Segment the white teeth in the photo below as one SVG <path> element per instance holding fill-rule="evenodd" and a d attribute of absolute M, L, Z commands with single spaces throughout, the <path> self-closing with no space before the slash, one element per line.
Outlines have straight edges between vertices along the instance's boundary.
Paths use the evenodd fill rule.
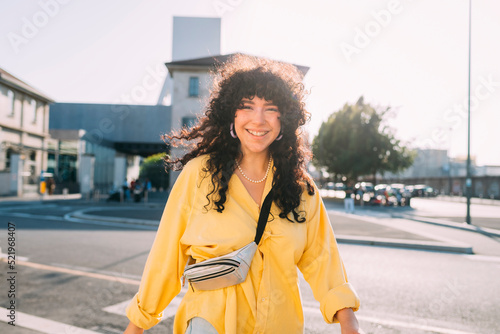
<path fill-rule="evenodd" d="M 259 132 L 248 130 L 247 131 L 253 135 L 258 136 L 263 136 L 268 132 Z"/>

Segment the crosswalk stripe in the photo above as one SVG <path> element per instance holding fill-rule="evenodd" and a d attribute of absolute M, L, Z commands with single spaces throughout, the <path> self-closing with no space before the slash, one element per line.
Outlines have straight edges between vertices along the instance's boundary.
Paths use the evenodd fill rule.
<path fill-rule="evenodd" d="M 16 318 L 14 323 L 16 327 L 21 327 L 29 329 L 36 331 L 40 333 L 53 334 L 65 334 L 69 333 L 76 334 L 102 334 L 97 332 L 77 327 L 59 322 L 35 316 L 22 312 L 16 311 Z M 3 314 L 9 314 L 10 311 L 6 308 L 0 307 L 0 311 Z M 10 321 L 10 318 L 2 316 L 0 317 L 0 321 L 7 323 Z"/>
<path fill-rule="evenodd" d="M 380 318 L 372 317 L 356 314 L 356 316 L 359 321 L 363 321 L 381 325 L 410 329 L 414 329 L 426 331 L 434 333 L 445 334 L 474 334 L 474 333 L 457 330 L 452 329 L 419 324 L 411 322 L 392 320 L 385 318 Z M 323 317 L 319 309 L 319 304 L 316 308 L 311 305 L 305 305 L 303 308 L 305 313 L 306 313 L 320 317 Z"/>
<path fill-rule="evenodd" d="M 171 317 L 175 316 L 175 315 L 184 295 L 185 291 L 181 291 L 181 292 L 178 296 L 174 297 L 167 307 L 163 312 L 162 320 Z M 105 307 L 103 310 L 109 313 L 118 314 L 116 315 L 126 316 L 126 308 L 131 301 L 132 300 L 127 300 L 116 304 Z"/>

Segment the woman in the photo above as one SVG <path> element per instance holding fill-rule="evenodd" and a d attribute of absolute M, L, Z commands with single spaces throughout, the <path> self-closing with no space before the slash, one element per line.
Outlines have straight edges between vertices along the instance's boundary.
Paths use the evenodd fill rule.
<path fill-rule="evenodd" d="M 131 321 L 125 333 L 140 333 L 158 323 L 163 310 L 182 288 L 180 278 L 190 256 L 197 262 L 227 254 L 246 245 L 254 238 L 260 207 L 267 193 L 273 188 L 274 199 L 266 228 L 245 281 L 240 284 L 216 290 L 202 291 L 188 289 L 175 316 L 174 333 L 303 333 L 303 316 L 298 283 L 297 266 L 310 285 L 326 322 L 340 322 L 343 333 L 361 333 L 353 312 L 359 308 L 359 299 L 347 279 L 323 202 L 306 170 L 306 161 L 309 157 L 301 136 L 300 127 L 305 124 L 308 115 L 303 102 L 305 93 L 301 75 L 294 66 L 253 57 L 237 55 L 217 70 L 209 103 L 204 116 L 193 129 L 185 129 L 167 139 L 189 141 L 194 145 L 181 159 L 166 161 L 171 168 L 183 169 L 170 194 L 152 249 L 148 258 L 138 293 L 127 308 L 127 315 Z"/>

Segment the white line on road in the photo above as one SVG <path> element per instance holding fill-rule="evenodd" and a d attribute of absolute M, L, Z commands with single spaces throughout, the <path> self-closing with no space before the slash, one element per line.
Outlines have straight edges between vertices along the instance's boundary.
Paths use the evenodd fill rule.
<path fill-rule="evenodd" d="M 178 296 L 174 297 L 167 307 L 163 312 L 162 320 L 170 317 L 174 317 L 181 302 L 186 289 L 184 288 Z M 126 307 L 130 304 L 131 300 L 126 300 L 126 301 L 103 308 L 103 311 L 123 316 L 126 316 Z"/>
<path fill-rule="evenodd" d="M 361 316 L 356 317 L 361 321 L 365 321 L 379 324 L 384 325 L 414 329 L 429 331 L 434 333 L 451 334 L 476 334 L 476 333 L 460 331 L 458 330 L 443 328 L 432 326 L 423 325 L 415 324 L 404 322 L 391 320 L 387 320 L 369 317 Z"/>
<path fill-rule="evenodd" d="M 464 257 L 470 260 L 480 261 L 489 262 L 500 262 L 500 257 L 496 256 L 478 255 L 463 254 Z"/>
<path fill-rule="evenodd" d="M 63 220 L 75 223 L 94 225 L 107 226 L 119 228 L 137 229 L 146 230 L 157 230 L 158 226 L 141 225 L 137 224 L 125 223 L 121 223 L 101 221 L 97 220 L 83 219 L 76 218 L 71 216 L 71 214 L 66 214 Z"/>
<path fill-rule="evenodd" d="M 69 333 L 76 334 L 102 334 L 97 332 L 85 329 L 43 318 L 20 312 L 16 310 L 16 315 L 15 326 L 17 326 L 33 330 L 41 333 L 52 334 L 65 334 Z M 8 315 L 11 312 L 7 309 L 0 306 L 0 311 L 4 314 Z M 10 320 L 10 318 L 1 316 L 0 321 L 8 323 Z"/>
<path fill-rule="evenodd" d="M 123 277 L 106 275 L 98 273 L 92 272 L 87 272 L 79 270 L 58 267 L 25 261 L 18 261 L 16 264 L 38 269 L 53 271 L 79 276 L 83 276 L 111 281 L 118 282 L 126 284 L 139 285 L 141 281 Z M 3 261 L 7 260 L 2 259 Z"/>
<path fill-rule="evenodd" d="M 364 321 L 382 325 L 391 326 L 409 329 L 414 329 L 432 332 L 442 334 L 475 334 L 475 333 L 460 331 L 452 329 L 423 325 L 407 322 L 392 320 L 387 320 L 387 318 L 381 318 L 369 317 L 361 315 L 356 315 L 357 319 L 361 321 Z M 304 313 L 307 313 L 322 317 L 319 307 L 304 306 Z"/>
<path fill-rule="evenodd" d="M 19 256 L 15 256 L 15 259 L 18 261 L 28 261 L 28 258 L 26 257 Z M 6 263 L 8 259 L 8 257 L 9 255 L 4 253 L 0 253 L 0 259 L 5 259 Z"/>

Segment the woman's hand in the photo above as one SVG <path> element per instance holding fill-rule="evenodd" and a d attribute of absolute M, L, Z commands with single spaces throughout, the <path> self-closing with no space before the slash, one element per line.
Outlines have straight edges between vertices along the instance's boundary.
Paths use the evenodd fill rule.
<path fill-rule="evenodd" d="M 129 322 L 129 324 L 127 328 L 126 329 L 123 334 L 143 334 L 145 330 L 137 326 L 131 322 Z"/>
<path fill-rule="evenodd" d="M 359 324 L 355 315 L 351 308 L 347 308 L 338 311 L 335 316 L 339 321 L 341 328 L 341 334 L 364 334 L 364 332 L 359 328 Z"/>

